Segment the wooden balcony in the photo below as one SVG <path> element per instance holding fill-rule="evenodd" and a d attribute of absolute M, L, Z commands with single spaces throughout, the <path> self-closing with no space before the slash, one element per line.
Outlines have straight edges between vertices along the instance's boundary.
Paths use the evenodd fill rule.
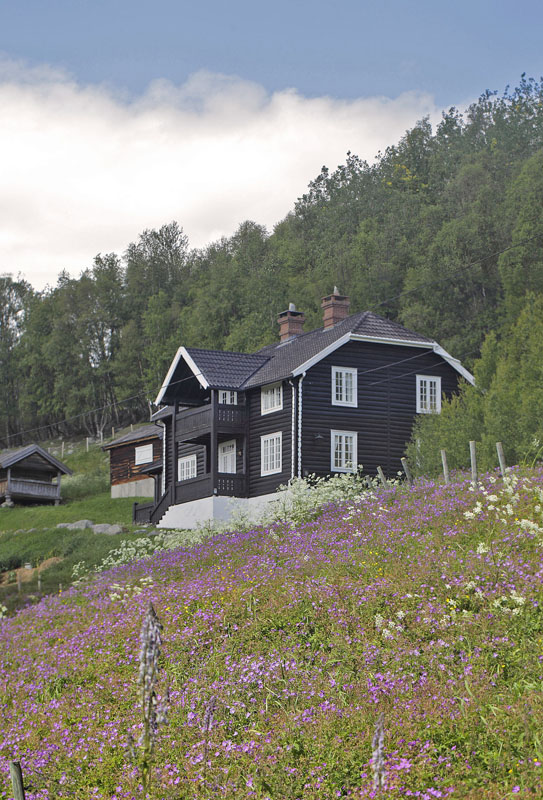
<path fill-rule="evenodd" d="M 176 415 L 176 441 L 190 441 L 211 433 L 213 422 L 213 412 L 216 416 L 215 425 L 216 433 L 242 433 L 246 430 L 247 418 L 247 410 L 245 406 L 236 406 L 209 405 L 196 408 L 183 410 Z"/>
<path fill-rule="evenodd" d="M 4 497 L 8 496 L 14 499 L 24 499 L 40 501 L 54 501 L 56 502 L 60 500 L 60 484 L 42 481 L 14 478 L 7 478 L 9 479 L 0 481 L 0 497 Z"/>

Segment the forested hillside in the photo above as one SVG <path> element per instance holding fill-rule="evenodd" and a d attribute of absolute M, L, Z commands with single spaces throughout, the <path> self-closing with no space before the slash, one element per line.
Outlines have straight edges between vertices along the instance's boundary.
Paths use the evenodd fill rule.
<path fill-rule="evenodd" d="M 254 221 L 242 222 L 234 235 L 194 251 L 176 221 L 145 232 L 121 254 L 102 254 L 77 280 L 61 273 L 56 284 L 39 293 L 21 279 L 0 278 L 0 447 L 76 431 L 95 434 L 109 426 L 143 418 L 178 344 L 248 352 L 277 339 L 276 316 L 292 301 L 307 314 L 306 331 L 321 324 L 320 298 L 336 286 L 351 297 L 352 311 L 371 309 L 435 339 L 477 373 L 479 385 L 472 404 L 470 434 L 474 439 L 503 405 L 504 387 L 517 398 L 511 381 L 527 382 L 534 397 L 541 396 L 542 375 L 535 335 L 543 304 L 543 82 L 523 78 L 518 88 L 500 95 L 488 92 L 464 112 L 451 107 L 435 130 L 424 119 L 369 165 L 350 152 L 344 164 L 333 172 L 324 167 L 288 215 L 271 233 Z M 538 434 L 528 422 L 522 431 L 500 431 L 512 457 Z M 422 426 L 417 435 L 424 441 L 443 435 Z M 442 416 L 453 427 L 450 407 Z M 476 365 L 484 343 L 485 358 Z M 454 412 L 466 418 L 464 407 Z"/>

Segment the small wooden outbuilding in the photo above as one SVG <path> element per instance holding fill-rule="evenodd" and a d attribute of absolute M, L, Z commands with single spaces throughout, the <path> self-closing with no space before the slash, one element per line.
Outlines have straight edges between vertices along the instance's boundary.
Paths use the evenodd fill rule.
<path fill-rule="evenodd" d="M 49 503 L 59 504 L 61 497 L 61 475 L 72 475 L 71 470 L 40 446 L 35 443 L 14 451 L 7 451 L 0 455 L 0 501 L 9 506 L 16 502 Z"/>
<path fill-rule="evenodd" d="M 111 498 L 130 497 L 154 497 L 157 492 L 155 478 L 162 470 L 162 438 L 163 430 L 161 426 L 156 424 L 148 424 L 140 427 L 118 438 L 104 446 L 103 449 L 110 454 L 110 470 Z"/>

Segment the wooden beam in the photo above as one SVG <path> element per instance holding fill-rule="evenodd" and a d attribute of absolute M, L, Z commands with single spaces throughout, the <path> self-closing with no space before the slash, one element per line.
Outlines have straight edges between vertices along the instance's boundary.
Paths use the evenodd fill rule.
<path fill-rule="evenodd" d="M 217 440 L 218 432 L 218 407 L 217 403 L 218 395 L 217 390 L 211 388 L 211 411 L 210 454 L 210 458 L 211 486 L 213 495 L 217 494 L 218 462 L 218 444 Z"/>

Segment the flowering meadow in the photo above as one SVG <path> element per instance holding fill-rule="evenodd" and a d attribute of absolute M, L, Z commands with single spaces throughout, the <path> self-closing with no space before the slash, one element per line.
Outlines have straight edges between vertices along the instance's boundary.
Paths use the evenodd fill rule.
<path fill-rule="evenodd" d="M 306 800 L 341 798 L 459 798 L 477 800 L 543 796 L 543 471 L 511 471 L 505 480 L 489 475 L 473 488 L 467 480 L 446 486 L 431 482 L 371 491 L 343 506 L 330 504 L 311 521 L 218 534 L 192 547 L 166 551 L 101 573 L 89 582 L 0 621 L 1 686 L 0 797 L 12 798 L 8 761 L 20 759 L 29 800 L 71 797 L 114 800 L 143 797 L 141 767 L 131 756 L 144 728 L 156 739 L 145 783 L 153 800 L 204 798 Z M 140 632 L 151 600 L 162 628 L 154 621 L 156 695 L 164 724 L 150 729 L 139 704 Z"/>

